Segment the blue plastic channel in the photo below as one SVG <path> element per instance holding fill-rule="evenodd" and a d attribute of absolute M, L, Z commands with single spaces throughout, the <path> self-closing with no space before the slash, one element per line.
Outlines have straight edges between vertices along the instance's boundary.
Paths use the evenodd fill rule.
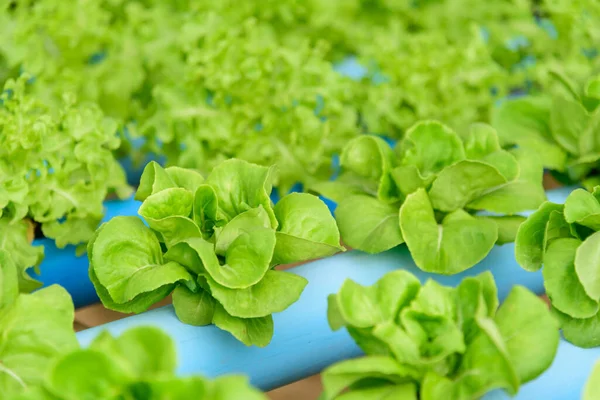
<path fill-rule="evenodd" d="M 201 374 L 212 377 L 228 373 L 240 373 L 248 375 L 252 383 L 263 390 L 269 390 L 309 376 L 338 361 L 360 355 L 361 351 L 345 331 L 331 332 L 326 319 L 327 296 L 338 291 L 345 279 L 352 279 L 362 284 L 372 284 L 387 272 L 400 268 L 410 271 L 423 282 L 431 278 L 445 285 L 456 286 L 465 276 L 472 276 L 488 270 L 492 272 L 498 285 L 500 300 L 504 299 L 514 284 L 526 286 L 538 293 L 543 293 L 543 283 L 541 273 L 531 273 L 520 268 L 514 258 L 514 244 L 508 244 L 503 246 L 496 246 L 484 260 L 475 267 L 457 275 L 445 276 L 426 273 L 416 267 L 406 247 L 402 246 L 376 255 L 352 251 L 295 267 L 289 271 L 306 278 L 309 282 L 298 302 L 283 312 L 274 315 L 275 331 L 272 341 L 266 348 L 247 347 L 234 339 L 229 333 L 220 330 L 214 326 L 195 327 L 179 322 L 171 305 L 79 332 L 78 339 L 83 346 L 87 346 L 100 332 L 106 329 L 116 335 L 133 326 L 152 325 L 164 329 L 175 341 L 179 357 L 178 373 L 182 375 Z M 552 191 L 551 198 L 556 201 L 565 198 L 568 190 Z"/>
<path fill-rule="evenodd" d="M 33 244 L 44 246 L 45 256 L 40 266 L 40 274 L 31 273 L 32 277 L 41 281 L 46 286 L 57 284 L 63 286 L 72 296 L 75 307 L 81 307 L 98 302 L 98 297 L 88 275 L 88 259 L 87 254 L 76 256 L 76 246 L 68 246 L 62 249 L 57 248 L 53 239 L 36 239 Z M 106 212 L 103 219 L 103 223 L 116 216 L 126 216 L 137 215 L 138 208 L 141 203 L 131 198 L 126 200 L 109 200 L 104 203 Z"/>

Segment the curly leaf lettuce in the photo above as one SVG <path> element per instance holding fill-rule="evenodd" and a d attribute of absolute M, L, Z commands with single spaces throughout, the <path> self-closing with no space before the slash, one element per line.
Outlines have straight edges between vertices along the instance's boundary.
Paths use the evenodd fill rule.
<path fill-rule="evenodd" d="M 365 287 L 350 280 L 345 281 L 339 292 L 329 296 L 328 320 L 334 331 L 344 326 L 366 355 L 360 358 L 344 361 L 329 367 L 323 373 L 324 399 L 366 398 L 374 399 L 401 393 L 408 399 L 476 399 L 495 389 L 503 389 L 514 396 L 520 385 L 534 379 L 550 366 L 557 350 L 559 341 L 558 324 L 541 300 L 523 287 L 518 286 L 513 289 L 503 304 L 499 308 L 495 283 L 490 272 L 464 279 L 456 288 L 443 287 L 430 279 L 423 285 L 410 273 L 401 270 L 387 273 L 374 285 Z"/>
<path fill-rule="evenodd" d="M 323 202 L 312 195 L 296 193 L 286 196 L 273 207 L 269 195 L 272 187 L 273 169 L 234 159 L 222 163 L 205 179 L 197 171 L 171 167 L 164 169 L 154 162 L 146 166 L 136 197 L 143 201 L 138 212 L 146 222 L 134 217 L 117 217 L 101 226 L 89 244 L 90 276 L 105 307 L 124 312 L 141 312 L 173 291 L 174 312 L 182 322 L 194 325 L 213 324 L 228 332 L 247 345 L 267 346 L 273 334 L 272 314 L 283 311 L 298 299 L 307 283 L 305 279 L 290 273 L 272 269 L 277 265 L 325 257 L 341 251 L 339 233 L 334 219 Z"/>
<path fill-rule="evenodd" d="M 433 121 L 424 121 L 413 126 L 393 151 L 382 139 L 375 136 L 364 136 L 351 141 L 342 152 L 340 178 L 335 182 L 324 182 L 313 185 L 312 189 L 339 202 L 335 215 L 343 240 L 348 246 L 371 253 L 377 253 L 406 242 L 417 266 L 425 271 L 446 274 L 455 274 L 471 267 L 483 259 L 495 245 L 513 241 L 519 224 L 525 219 L 515 214 L 536 208 L 546 199 L 542 184 L 542 165 L 535 156 L 520 149 L 506 150 L 501 147 L 495 130 L 486 124 L 473 124 L 464 139 L 446 125 Z"/>
<path fill-rule="evenodd" d="M 600 226 L 597 221 L 600 216 L 600 187 L 596 187 L 592 193 L 582 189 L 577 189 L 570 194 L 563 205 L 546 202 L 520 226 L 516 239 L 516 259 L 523 268 L 532 271 L 542 269 L 544 284 L 554 312 L 560 321 L 564 336 L 567 340 L 580 347 L 594 347 L 600 345 L 598 338 L 600 302 L 600 259 L 597 251 L 600 245 Z"/>

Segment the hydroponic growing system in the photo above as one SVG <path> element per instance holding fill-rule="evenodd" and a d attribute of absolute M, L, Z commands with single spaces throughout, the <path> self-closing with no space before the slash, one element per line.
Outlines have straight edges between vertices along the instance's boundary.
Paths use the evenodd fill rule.
<path fill-rule="evenodd" d="M 264 392 L 321 373 L 323 400 L 391 399 L 600 399 L 600 3 L 594 0 L 276 1 L 32 0 L 10 0 L 0 5 L 0 246 L 0 398 L 10 400 L 153 399 L 266 399 Z M 97 303 L 129 317 L 74 332 L 75 309 Z"/>

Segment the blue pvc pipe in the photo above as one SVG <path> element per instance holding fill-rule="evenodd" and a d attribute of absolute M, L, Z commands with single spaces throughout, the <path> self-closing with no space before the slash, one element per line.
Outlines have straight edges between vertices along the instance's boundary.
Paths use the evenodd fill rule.
<path fill-rule="evenodd" d="M 45 251 L 45 255 L 44 259 L 40 265 L 40 274 L 31 273 L 32 277 L 41 281 L 46 286 L 57 284 L 63 286 L 71 295 L 76 308 L 95 303 L 99 301 L 98 297 L 88 275 L 88 259 L 85 253 L 79 256 L 76 255 L 76 246 L 68 246 L 62 249 L 56 247 L 54 240 L 45 238 L 43 239 L 36 239 L 33 244 L 44 246 Z M 137 215 L 137 211 L 141 203 L 131 198 L 127 200 L 109 200 L 104 203 L 106 212 L 102 221 L 105 222 L 116 216 L 122 215 L 126 216 Z"/>
<path fill-rule="evenodd" d="M 499 298 L 504 299 L 512 286 L 517 283 L 532 287 L 539 293 L 543 290 L 541 274 L 527 272 L 521 269 L 513 259 L 514 245 L 496 246 L 484 262 L 469 270 L 455 276 L 440 276 L 422 272 L 414 264 L 406 247 L 402 246 L 377 255 L 371 255 L 356 251 L 349 252 L 295 267 L 291 271 L 306 278 L 309 282 L 299 301 L 283 312 L 274 315 L 275 333 L 271 343 L 265 348 L 247 347 L 237 341 L 228 333 L 220 330 L 214 326 L 196 327 L 178 322 L 171 305 L 86 330 L 78 333 L 79 342 L 85 347 L 100 331 L 107 329 L 117 335 L 131 326 L 148 325 L 158 326 L 168 332 L 175 341 L 179 356 L 179 374 L 186 375 L 199 373 L 209 376 L 216 376 L 227 373 L 240 373 L 248 375 L 252 383 L 263 390 L 275 388 L 317 373 L 332 363 L 360 355 L 360 350 L 345 331 L 332 332 L 328 326 L 326 315 L 328 294 L 337 292 L 345 279 L 349 278 L 363 284 L 372 284 L 387 272 L 400 268 L 406 269 L 423 281 L 432 277 L 445 285 L 457 285 L 464 276 L 474 275 L 489 269 L 494 275 L 499 287 Z"/>

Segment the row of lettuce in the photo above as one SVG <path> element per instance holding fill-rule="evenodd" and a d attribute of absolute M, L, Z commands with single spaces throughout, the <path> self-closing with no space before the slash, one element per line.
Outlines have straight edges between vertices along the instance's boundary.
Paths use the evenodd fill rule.
<path fill-rule="evenodd" d="M 307 190 L 316 190 L 333 175 L 332 157 L 341 153 L 348 142 L 369 134 L 403 140 L 418 120 L 439 119 L 464 138 L 473 122 L 489 122 L 497 129 L 501 146 L 517 145 L 541 154 L 543 164 L 565 183 L 578 182 L 590 188 L 597 184 L 598 139 L 594 136 L 600 83 L 594 78 L 600 59 L 594 52 L 599 36 L 600 7 L 594 0 L 506 1 L 449 0 L 400 4 L 390 1 L 350 3 L 324 0 L 247 1 L 243 6 L 202 1 L 167 3 L 153 1 L 97 0 L 66 3 L 56 0 L 12 1 L 0 8 L 0 79 L 5 87 L 0 99 L 0 244 L 18 254 L 19 264 L 39 265 L 43 250 L 28 245 L 26 232 L 55 240 L 58 247 L 75 244 L 83 252 L 102 217 L 106 196 L 126 198 L 132 193 L 119 162 L 125 156 L 141 162 L 151 151 L 168 164 L 197 169 L 205 176 L 226 159 L 237 158 L 265 166 L 278 165 L 272 182 L 283 195 L 299 182 Z M 480 161 L 481 154 L 456 149 L 455 159 Z M 343 74 L 349 56 L 358 61 L 359 75 Z M 506 95 L 527 92 L 530 96 L 505 102 Z M 403 241 L 395 229 L 389 243 L 375 244 L 381 246 Z M 404 153 L 388 167 L 411 162 Z M 529 179 L 510 175 L 514 171 L 505 171 L 507 181 Z M 422 170 L 425 181 L 440 171 Z M 494 235 L 488 222 L 487 246 Z M 345 160 L 346 169 L 361 168 Z M 388 194 L 400 198 L 406 193 Z"/>
<path fill-rule="evenodd" d="M 343 250 L 339 239 L 351 247 L 376 254 L 405 242 L 419 269 L 450 275 L 468 269 L 485 257 L 494 245 L 516 241 L 517 259 L 525 269 L 534 270 L 542 266 L 553 315 L 523 316 L 548 327 L 525 337 L 540 346 L 539 354 L 548 354 L 528 371 L 520 371 L 523 343 L 516 342 L 517 354 L 510 353 L 512 343 L 503 343 L 503 329 L 511 339 L 510 328 L 496 313 L 497 303 L 472 303 L 475 327 L 465 328 L 461 302 L 422 308 L 417 292 L 406 298 L 407 317 L 399 304 L 383 321 L 362 325 L 335 308 L 345 307 L 332 301 L 330 316 L 348 329 L 375 364 L 334 366 L 324 376 L 327 396 L 335 398 L 345 386 L 358 390 L 356 396 L 404 393 L 434 399 L 450 391 L 460 398 L 473 398 L 498 387 L 512 393 L 547 368 L 556 351 L 559 325 L 567 339 L 580 347 L 598 347 L 597 314 L 600 297 L 597 282 L 600 260 L 597 256 L 600 213 L 600 189 L 574 191 L 563 206 L 545 202 L 542 180 L 546 154 L 538 144 L 545 140 L 563 153 L 557 175 L 588 186 L 597 178 L 598 133 L 592 79 L 582 94 L 574 91 L 552 96 L 547 131 L 536 130 L 537 138 L 508 147 L 494 127 L 479 122 L 460 134 L 440 122 L 426 121 L 415 124 L 394 148 L 376 135 L 363 135 L 350 141 L 341 152 L 341 174 L 336 181 L 317 181 L 307 188 L 339 202 L 334 218 L 321 200 L 308 193 L 290 193 L 273 206 L 270 197 L 277 170 L 235 159 L 219 163 L 206 178 L 196 170 L 147 164 L 135 197 L 142 202 L 138 217 L 117 217 L 95 230 L 102 213 L 101 200 L 109 191 L 104 182 L 84 181 L 89 191 L 99 190 L 96 213 L 73 214 L 73 219 L 57 222 L 57 213 L 40 227 L 46 234 L 61 226 L 88 242 L 90 277 L 105 307 L 124 312 L 141 312 L 172 293 L 175 312 L 182 322 L 194 325 L 214 324 L 247 345 L 267 346 L 274 332 L 272 314 L 286 309 L 299 298 L 307 282 L 293 273 L 274 270 L 275 266 L 329 256 Z M 123 175 L 110 173 L 119 167 L 109 151 L 115 125 L 102 118 L 88 118 L 96 110 L 68 105 L 56 116 L 26 94 L 26 79 L 20 79 L 4 96 L 8 130 L 19 141 L 24 131 L 37 133 L 31 149 L 45 151 L 57 130 L 69 129 L 74 140 L 63 144 L 81 157 L 80 164 L 66 165 L 70 172 L 85 174 L 97 167 L 123 196 L 130 194 Z M 80 187 L 56 174 L 38 152 L 22 153 L 15 147 L 14 155 L 24 166 L 32 159 L 41 167 L 13 180 L 3 220 L 11 235 L 5 233 L 2 267 L 14 268 L 20 292 L 29 292 L 38 286 L 27 276 L 27 269 L 39 259 L 40 251 L 31 245 L 25 215 L 36 212 L 50 216 L 53 206 L 64 212 Z M 21 385 L 24 377 L 10 368 L 4 372 L 9 382 L 44 392 L 55 393 L 52 369 L 32 373 L 38 383 Z M 485 366 L 475 364 L 484 352 L 507 367 L 475 382 L 462 378 Z M 497 112 L 519 112 L 538 100 L 526 98 L 504 103 Z M 102 134 L 106 144 L 90 152 L 107 163 L 85 162 L 86 147 Z M 401 367 L 376 384 L 368 383 L 386 363 Z M 526 298 L 532 294 L 517 290 L 513 296 L 518 308 L 536 311 Z M 24 357 L 32 355 L 9 341 L 6 350 Z M 50 206 L 37 203 L 32 189 L 53 200 Z M 554 115 L 568 109 L 571 115 L 585 115 L 583 122 Z M 91 210 L 94 194 L 75 200 Z M 440 339 L 439 358 L 426 345 Z M 527 220 L 516 214 L 539 207 Z M 64 162 L 61 149 L 54 149 L 55 162 Z M 14 315 L 7 312 L 6 329 L 10 331 Z M 482 282 L 463 285 L 489 285 L 489 277 L 479 277 Z M 335 372 L 348 369 L 342 384 Z M 567 143 L 575 144 L 580 153 L 570 153 Z M 416 359 L 403 359 L 417 348 Z M 133 390 L 126 383 L 114 391 Z M 372 303 L 368 298 L 358 294 L 359 302 Z M 5 289 L 7 293 L 16 293 L 14 287 Z M 354 376 L 356 366 L 363 374 Z"/>

